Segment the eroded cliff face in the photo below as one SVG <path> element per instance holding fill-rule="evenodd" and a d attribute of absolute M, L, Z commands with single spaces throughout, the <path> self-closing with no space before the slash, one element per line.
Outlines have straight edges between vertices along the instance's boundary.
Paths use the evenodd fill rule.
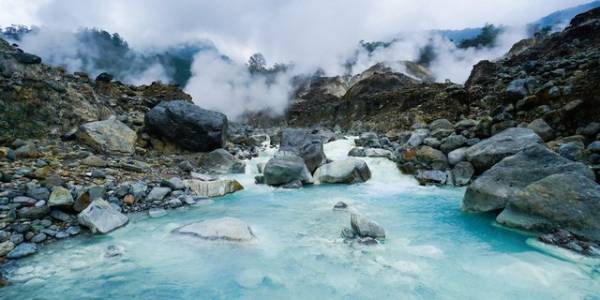
<path fill-rule="evenodd" d="M 23 139 L 64 135 L 75 129 L 82 123 L 106 119 L 112 114 L 138 132 L 143 128 L 144 113 L 162 100 L 180 99 L 188 101 L 192 98 L 176 86 L 156 83 L 146 86 L 132 86 L 110 81 L 100 77 L 96 80 L 90 79 L 86 73 L 67 74 L 63 69 L 44 65 L 37 56 L 26 53 L 0 39 L 0 143 L 9 143 L 18 138 Z"/>

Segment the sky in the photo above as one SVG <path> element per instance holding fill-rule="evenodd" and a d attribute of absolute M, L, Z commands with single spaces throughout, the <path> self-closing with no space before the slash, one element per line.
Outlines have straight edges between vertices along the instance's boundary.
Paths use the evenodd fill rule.
<path fill-rule="evenodd" d="M 35 25 L 57 33 L 71 32 L 83 27 L 93 27 L 119 33 L 135 50 L 161 49 L 178 43 L 210 39 L 219 51 L 232 59 L 237 65 L 219 65 L 217 55 L 203 54 L 194 61 L 194 76 L 186 88 L 198 104 L 226 112 L 229 116 L 237 116 L 245 109 L 279 108 L 274 110 L 280 112 L 287 102 L 286 96 L 290 91 L 284 84 L 287 78 L 281 78 L 273 90 L 263 82 L 254 82 L 241 66 L 256 52 L 262 52 L 269 62 L 295 63 L 295 73 L 307 73 L 321 67 L 329 76 L 343 73 L 343 63 L 354 53 L 359 40 L 373 41 L 390 39 L 400 32 L 419 32 L 431 29 L 458 29 L 481 26 L 487 23 L 507 25 L 511 27 L 500 40 L 499 48 L 483 51 L 460 52 L 440 39 L 436 44 L 444 50 L 432 68 L 440 80 L 447 78 L 460 83 L 466 81 L 472 65 L 481 59 L 497 58 L 507 51 L 513 43 L 524 37 L 524 25 L 557 10 L 589 2 L 584 0 L 376 0 L 199 0 L 0 0 L 0 27 L 15 24 Z M 379 60 L 413 60 L 428 38 L 412 34 L 393 48 L 374 55 Z M 60 49 L 60 34 L 52 34 L 49 38 L 36 42 L 53 46 L 38 49 Z M 372 57 L 359 57 L 359 64 L 366 68 L 375 62 Z M 237 103 L 249 104 L 235 107 Z M 206 92 L 211 86 L 215 91 Z"/>

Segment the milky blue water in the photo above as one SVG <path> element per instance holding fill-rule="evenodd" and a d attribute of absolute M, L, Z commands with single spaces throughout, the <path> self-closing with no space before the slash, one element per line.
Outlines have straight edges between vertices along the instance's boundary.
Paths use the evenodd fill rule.
<path fill-rule="evenodd" d="M 373 179 L 366 183 L 351 186 L 325 185 L 293 190 L 283 190 L 252 184 L 252 174 L 237 177 L 247 189 L 232 195 L 203 202 L 196 206 L 175 210 L 160 218 L 137 216 L 125 227 L 105 236 L 84 236 L 50 245 L 33 257 L 19 261 L 19 266 L 10 278 L 17 283 L 0 291 L 0 298 L 5 299 L 600 299 L 600 272 L 595 261 L 574 256 L 559 256 L 540 251 L 528 241 L 528 236 L 493 226 L 493 216 L 463 214 L 459 208 L 464 189 L 420 187 L 410 178 L 400 174 L 392 163 L 382 159 L 366 159 L 373 172 Z M 240 218 L 250 224 L 258 238 L 255 242 L 243 244 L 199 240 L 193 237 L 171 234 L 174 228 L 190 223 L 225 216 Z M 344 243 L 340 236 L 341 229 L 350 223 L 349 212 L 331 210 L 336 201 L 346 201 L 352 209 L 376 221 L 386 229 L 387 240 L 376 247 Z M 343 158 L 352 141 L 340 141 L 326 146 L 328 156 L 334 159 Z M 110 244 L 123 248 L 123 254 L 115 257 L 105 257 L 106 249 Z M 268 155 L 249 163 L 248 172 L 253 174 L 256 162 L 268 160 Z"/>

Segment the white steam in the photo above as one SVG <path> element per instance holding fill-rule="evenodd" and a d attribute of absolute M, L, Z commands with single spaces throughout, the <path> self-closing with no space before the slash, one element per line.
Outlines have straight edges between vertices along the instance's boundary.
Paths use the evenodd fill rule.
<path fill-rule="evenodd" d="M 290 78 L 287 73 L 279 73 L 271 83 L 266 78 L 260 75 L 252 75 L 245 65 L 225 60 L 218 54 L 212 51 L 198 53 L 195 57 L 192 69 L 193 76 L 187 84 L 186 91 L 192 95 L 195 103 L 203 108 L 222 112 L 232 119 L 236 119 L 247 111 L 266 111 L 274 115 L 279 115 L 283 113 L 288 103 L 289 96 L 291 92 Z"/>

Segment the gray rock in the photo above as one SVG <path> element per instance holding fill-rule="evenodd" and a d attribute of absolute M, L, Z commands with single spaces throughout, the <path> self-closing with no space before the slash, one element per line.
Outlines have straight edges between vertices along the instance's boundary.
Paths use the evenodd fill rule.
<path fill-rule="evenodd" d="M 43 187 L 30 187 L 32 188 L 28 188 L 26 193 L 27 195 L 28 196 L 37 200 L 42 200 L 47 201 L 49 198 L 50 192 L 47 188 Z"/>
<path fill-rule="evenodd" d="M 349 151 L 348 156 L 357 157 L 364 157 L 385 158 L 392 159 L 393 157 L 393 153 L 389 150 L 378 148 L 370 148 L 356 147 L 354 148 L 353 148 Z"/>
<path fill-rule="evenodd" d="M 312 174 L 316 169 L 327 161 L 324 151 L 322 138 L 317 134 L 313 134 L 306 130 L 302 129 L 289 129 L 289 128 L 282 131 L 280 151 L 288 151 L 294 153 L 303 159 L 308 169 Z"/>
<path fill-rule="evenodd" d="M 417 147 L 423 144 L 424 140 L 429 136 L 430 132 L 428 129 L 422 128 L 420 129 L 416 129 L 411 135 L 408 141 L 407 140 L 407 145 L 410 147 Z"/>
<path fill-rule="evenodd" d="M 353 213 L 351 216 L 351 227 L 355 234 L 360 237 L 370 237 L 376 239 L 385 239 L 385 230 L 378 224 L 374 221 Z"/>
<path fill-rule="evenodd" d="M 592 153 L 600 154 L 600 141 L 594 141 L 588 145 L 587 150 L 591 152 Z"/>
<path fill-rule="evenodd" d="M 50 215 L 52 218 L 63 222 L 67 222 L 69 223 L 75 220 L 76 219 L 75 216 L 71 215 L 57 209 L 53 209 L 52 211 L 51 209 Z"/>
<path fill-rule="evenodd" d="M 220 180 L 212 181 L 203 181 L 195 179 L 188 180 L 184 180 L 184 184 L 195 196 L 203 198 L 207 198 L 218 197 L 238 191 L 243 189 L 243 187 L 238 181 L 229 179 Z"/>
<path fill-rule="evenodd" d="M 36 199 L 24 196 L 18 196 L 14 198 L 13 197 L 12 202 L 16 204 L 26 205 L 30 206 L 35 204 L 38 200 L 36 200 Z"/>
<path fill-rule="evenodd" d="M 513 156 L 507 157 L 477 178 L 467 189 L 462 204 L 462 209 L 471 212 L 485 212 L 497 210 L 504 208 L 508 200 L 525 187 L 531 183 L 553 174 L 568 172 L 576 172 L 593 180 L 595 177 L 592 171 L 588 167 L 581 163 L 577 163 L 560 156 L 541 145 L 537 144 L 533 145 Z"/>
<path fill-rule="evenodd" d="M 282 188 L 289 189 L 297 189 L 302 188 L 303 185 L 301 181 L 300 180 L 297 180 L 290 182 L 281 186 Z"/>
<path fill-rule="evenodd" d="M 372 132 L 365 132 L 360 134 L 359 139 L 358 137 L 355 141 L 355 145 L 360 147 L 364 147 L 381 148 L 381 144 L 380 143 L 379 138 L 376 133 Z"/>
<path fill-rule="evenodd" d="M 78 220 L 80 224 L 89 228 L 94 233 L 98 232 L 104 234 L 105 234 L 125 225 L 128 221 L 128 217 L 117 211 L 106 200 L 98 199 L 92 202 L 89 206 L 78 215 Z"/>
<path fill-rule="evenodd" d="M 33 243 L 22 243 L 18 245 L 13 249 L 13 250 L 8 253 L 6 257 L 10 259 L 17 259 L 31 255 L 37 253 L 38 249 L 37 245 Z"/>
<path fill-rule="evenodd" d="M 24 235 L 19 233 L 13 233 L 10 238 L 10 241 L 16 245 L 17 245 L 23 242 L 24 240 Z"/>
<path fill-rule="evenodd" d="M 440 146 L 440 150 L 444 152 L 444 153 L 448 153 L 465 145 L 467 141 L 467 140 L 464 136 L 460 135 L 453 134 L 444 139 Z"/>
<path fill-rule="evenodd" d="M 108 120 L 92 122 L 81 125 L 77 134 L 79 141 L 89 146 L 95 150 L 104 153 L 120 155 L 132 155 L 135 151 L 135 146 L 137 135 L 133 130 L 123 123 L 114 118 L 108 119 Z"/>
<path fill-rule="evenodd" d="M 53 187 L 53 188 L 48 201 L 48 206 L 52 208 L 53 207 L 59 207 L 66 208 L 70 207 L 74 204 L 74 200 L 72 195 L 70 191 L 64 188 L 59 186 L 58 186 Z"/>
<path fill-rule="evenodd" d="M 239 160 L 234 156 L 224 149 L 220 148 L 212 151 L 202 156 L 202 157 L 198 162 L 198 166 L 208 173 L 215 174 L 236 174 L 245 172 L 245 163 Z"/>
<path fill-rule="evenodd" d="M 532 130 L 538 135 L 545 141 L 549 141 L 553 139 L 554 137 L 554 130 L 542 119 L 537 119 L 533 121 L 528 125 L 528 128 Z"/>
<path fill-rule="evenodd" d="M 517 193 L 514 197 L 510 198 L 507 207 L 497 218 L 498 222 L 505 225 L 529 230 L 544 231 L 555 229 L 565 229 L 590 240 L 600 240 L 600 185 L 589 178 L 579 173 L 561 173 L 548 176 L 529 185 Z"/>
<path fill-rule="evenodd" d="M 180 100 L 175 101 L 163 101 L 147 113 L 145 117 L 145 123 L 149 131 L 154 134 L 161 136 L 183 148 L 194 151 L 207 152 L 223 147 L 225 141 L 228 122 L 227 117 L 223 114 L 216 112 L 203 109 L 190 102 Z"/>
<path fill-rule="evenodd" d="M 274 186 L 280 186 L 296 180 L 299 180 L 306 184 L 312 182 L 312 177 L 303 159 L 291 152 L 284 152 L 280 151 L 271 159 L 265 164 L 264 175 L 265 183 Z"/>
<path fill-rule="evenodd" d="M 451 171 L 451 175 L 454 186 L 465 186 L 469 184 L 474 175 L 475 171 L 472 165 L 468 162 L 463 161 L 456 164 Z"/>
<path fill-rule="evenodd" d="M 442 185 L 446 184 L 448 179 L 448 175 L 447 172 L 443 171 L 435 170 L 417 170 L 415 177 L 419 182 L 422 185 L 427 185 L 431 184 Z"/>
<path fill-rule="evenodd" d="M 154 187 L 146 197 L 146 201 L 151 201 L 149 202 L 156 201 L 162 201 L 171 191 L 171 189 L 166 187 Z"/>
<path fill-rule="evenodd" d="M 431 136 L 440 140 L 447 137 L 453 133 L 455 132 L 454 127 L 447 119 L 440 119 L 433 121 L 429 126 L 429 128 L 431 132 Z"/>
<path fill-rule="evenodd" d="M 464 148 L 459 148 L 452 151 L 448 153 L 448 163 L 451 165 L 455 165 L 465 160 L 466 153 L 467 147 L 462 147 Z"/>
<path fill-rule="evenodd" d="M 38 233 L 32 237 L 30 241 L 34 243 L 40 243 L 46 240 L 47 237 L 46 234 L 42 233 Z"/>
<path fill-rule="evenodd" d="M 441 143 L 441 142 L 439 139 L 431 137 L 428 137 L 423 140 L 423 144 L 431 147 L 436 149 L 440 147 Z"/>
<path fill-rule="evenodd" d="M 81 228 L 78 226 L 70 226 L 64 231 L 71 236 L 77 235 L 81 232 Z"/>
<path fill-rule="evenodd" d="M 438 150 L 432 148 L 428 146 L 421 146 L 416 152 L 416 158 L 418 162 L 426 166 L 435 170 L 446 170 L 448 166 L 447 156 L 442 152 Z"/>
<path fill-rule="evenodd" d="M 345 202 L 341 201 L 339 201 L 334 205 L 333 209 L 336 210 L 344 210 L 348 208 L 348 206 Z"/>
<path fill-rule="evenodd" d="M 600 134 L 600 123 L 598 122 L 591 122 L 581 130 L 581 134 L 590 137 L 595 137 L 599 132 Z"/>
<path fill-rule="evenodd" d="M 534 144 L 540 144 L 544 141 L 530 129 L 524 128 L 510 128 L 494 136 L 468 148 L 465 153 L 467 161 L 471 163 L 478 172 L 481 172 L 488 169 L 497 163 L 505 157 L 513 155 Z"/>
<path fill-rule="evenodd" d="M 177 177 L 173 177 L 168 180 L 163 181 L 162 184 L 167 187 L 168 187 L 173 190 L 181 190 L 185 189 L 185 186 L 183 180 L 180 179 L 182 178 Z"/>
<path fill-rule="evenodd" d="M 10 241 L 4 241 L 0 243 L 0 257 L 4 257 L 5 256 L 9 253 L 15 248 L 15 244 Z"/>
<path fill-rule="evenodd" d="M 208 220 L 202 222 L 189 224 L 174 230 L 175 233 L 190 235 L 207 240 L 223 240 L 237 242 L 245 242 L 254 240 L 256 237 L 248 224 L 239 219 L 228 217 L 223 218 Z"/>
<path fill-rule="evenodd" d="M 371 173 L 367 164 L 362 160 L 354 158 L 347 158 L 347 159 L 331 162 L 320 167 L 315 171 L 314 178 L 316 184 L 325 183 L 341 183 L 350 184 L 364 182 L 371 178 Z"/>
<path fill-rule="evenodd" d="M 580 161 L 583 159 L 584 153 L 584 146 L 582 143 L 574 142 L 571 142 L 560 145 L 557 151 L 557 153 L 563 157 L 575 161 Z"/>
<path fill-rule="evenodd" d="M 19 218 L 32 220 L 38 219 L 42 219 L 50 213 L 49 208 L 46 206 L 43 206 L 39 207 L 26 207 L 20 208 L 17 212 L 17 214 Z"/>

